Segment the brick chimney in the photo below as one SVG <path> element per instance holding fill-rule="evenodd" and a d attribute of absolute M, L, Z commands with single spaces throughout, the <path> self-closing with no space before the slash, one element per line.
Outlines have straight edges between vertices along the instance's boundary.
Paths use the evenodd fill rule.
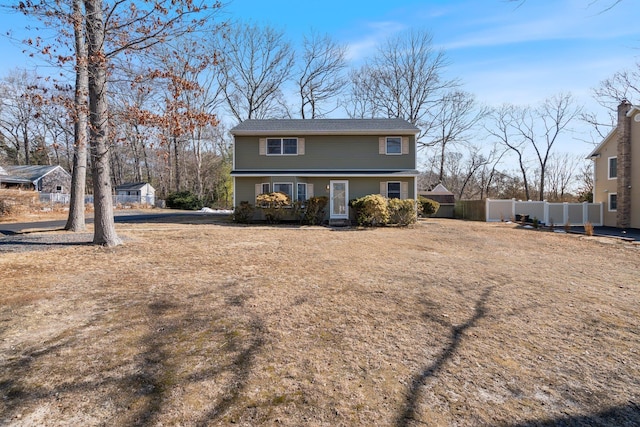
<path fill-rule="evenodd" d="M 631 110 L 632 106 L 627 100 L 623 100 L 618 107 L 618 117 L 617 132 L 618 136 L 617 147 L 617 228 L 629 228 L 631 219 L 631 122 L 631 118 L 626 115 Z"/>

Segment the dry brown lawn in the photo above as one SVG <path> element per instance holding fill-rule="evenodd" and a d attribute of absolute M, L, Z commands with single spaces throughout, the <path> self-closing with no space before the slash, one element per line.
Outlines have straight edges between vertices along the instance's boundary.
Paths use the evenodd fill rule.
<path fill-rule="evenodd" d="M 167 426 L 171 425 L 462 426 L 640 425 L 640 248 L 625 242 L 519 229 L 513 225 L 428 219 L 409 229 L 385 228 L 368 230 L 297 227 L 234 226 L 227 224 L 157 224 L 117 225 L 127 244 L 111 249 L 77 244 L 45 251 L 0 254 L 0 425 Z"/>

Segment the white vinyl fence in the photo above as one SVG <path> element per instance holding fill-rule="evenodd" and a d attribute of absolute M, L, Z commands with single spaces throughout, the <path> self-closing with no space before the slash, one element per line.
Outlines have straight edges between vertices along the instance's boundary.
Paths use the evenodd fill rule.
<path fill-rule="evenodd" d="M 603 204 L 599 203 L 551 203 L 544 201 L 516 201 L 515 199 L 507 200 L 498 200 L 486 199 L 486 222 L 493 222 L 511 220 L 519 216 L 526 216 L 531 220 L 535 218 L 541 223 L 547 225 L 558 225 L 583 226 L 586 222 L 590 222 L 593 226 L 603 226 Z"/>
<path fill-rule="evenodd" d="M 70 203 L 70 194 L 56 193 L 39 193 L 39 201 L 42 203 L 51 203 L 51 204 L 55 203 L 68 204 Z"/>
<path fill-rule="evenodd" d="M 154 205 L 154 196 L 135 196 L 113 195 L 113 202 L 114 206 L 132 204 L 141 204 Z M 54 193 L 40 193 L 40 203 L 51 203 L 70 204 L 70 194 Z M 85 195 L 85 203 L 94 203 L 94 199 L 93 195 Z"/>

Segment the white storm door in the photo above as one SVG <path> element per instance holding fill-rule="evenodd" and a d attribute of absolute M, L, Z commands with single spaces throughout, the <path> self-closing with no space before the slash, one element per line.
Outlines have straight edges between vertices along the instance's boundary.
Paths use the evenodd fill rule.
<path fill-rule="evenodd" d="M 331 180 L 330 183 L 330 219 L 348 219 L 348 181 L 344 180 L 336 181 Z"/>

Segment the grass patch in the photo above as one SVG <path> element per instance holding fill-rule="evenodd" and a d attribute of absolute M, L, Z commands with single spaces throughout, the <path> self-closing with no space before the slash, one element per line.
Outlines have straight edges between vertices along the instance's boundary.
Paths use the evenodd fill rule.
<path fill-rule="evenodd" d="M 536 233 L 525 236 L 511 225 L 428 219 L 409 229 L 385 228 L 349 233 L 318 227 L 244 227 L 210 224 L 117 224 L 119 234 L 127 238 L 127 244 L 111 249 L 78 245 L 38 252 L 36 258 L 20 253 L 1 253 L 0 323 L 0 425 L 225 425 L 232 422 L 241 425 L 523 425 L 552 422 L 569 424 L 630 425 L 639 422 L 640 299 L 637 281 L 638 249 L 621 241 L 607 246 L 575 235 Z"/>

